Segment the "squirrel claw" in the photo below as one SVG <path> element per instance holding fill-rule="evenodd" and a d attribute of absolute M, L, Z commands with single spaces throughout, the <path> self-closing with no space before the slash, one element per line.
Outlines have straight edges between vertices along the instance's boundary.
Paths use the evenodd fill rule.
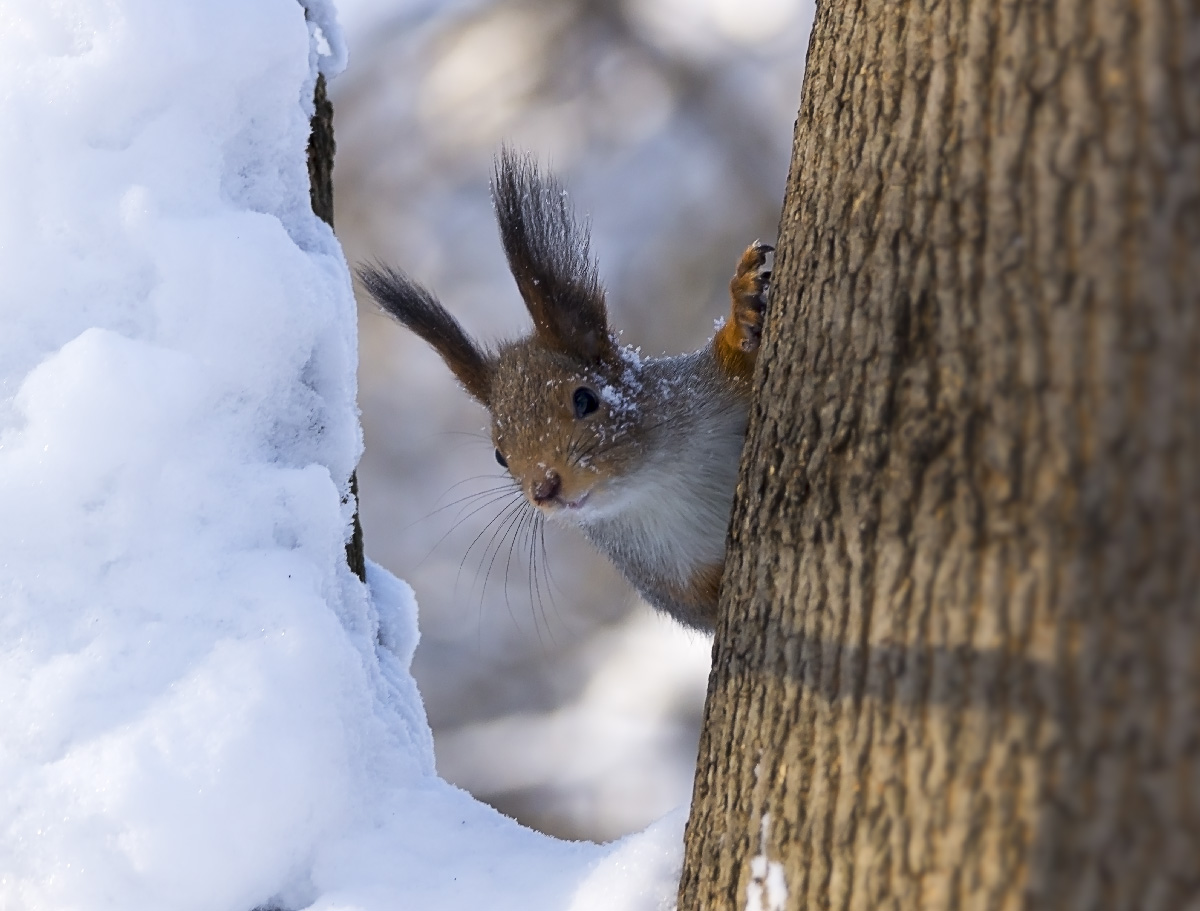
<path fill-rule="evenodd" d="M 740 258 L 734 276 L 730 282 L 731 316 L 713 340 L 718 361 L 726 372 L 742 380 L 748 380 L 752 377 L 754 364 L 761 342 L 762 328 L 772 271 L 765 268 L 769 254 L 774 251 L 772 246 L 756 241 L 745 249 Z"/>
<path fill-rule="evenodd" d="M 763 270 L 767 257 L 774 250 L 772 246 L 756 241 L 745 250 L 740 259 L 734 276 L 730 284 L 732 303 L 732 320 L 737 328 L 739 348 L 747 352 L 755 352 L 759 346 L 771 275 L 769 270 Z"/>

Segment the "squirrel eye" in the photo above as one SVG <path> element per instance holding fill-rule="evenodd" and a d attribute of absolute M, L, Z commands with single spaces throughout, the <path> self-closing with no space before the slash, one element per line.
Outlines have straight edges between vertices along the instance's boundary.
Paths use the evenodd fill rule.
<path fill-rule="evenodd" d="M 598 409 L 600 403 L 597 394 L 589 388 L 581 386 L 574 391 L 573 398 L 573 402 L 574 414 L 577 419 L 585 417 Z"/>
<path fill-rule="evenodd" d="M 498 448 L 495 451 L 495 457 L 498 464 L 503 467 L 507 469 L 508 464 L 505 458 Z"/>

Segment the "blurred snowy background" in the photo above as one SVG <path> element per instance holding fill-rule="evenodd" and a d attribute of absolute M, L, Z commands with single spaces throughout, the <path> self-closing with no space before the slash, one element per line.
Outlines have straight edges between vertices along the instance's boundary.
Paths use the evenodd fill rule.
<path fill-rule="evenodd" d="M 689 351 L 703 343 L 727 307 L 726 286 L 737 256 L 749 241 L 775 239 L 812 11 L 812 0 L 442 0 L 342 0 L 338 10 L 350 47 L 350 68 L 332 84 L 337 144 L 335 199 L 337 232 L 350 264 L 376 258 L 402 267 L 433 289 L 474 335 L 487 340 L 523 332 L 528 321 L 499 249 L 487 187 L 493 155 L 502 142 L 530 149 L 565 181 L 578 214 L 588 215 L 615 325 L 646 353 Z M 360 390 L 366 450 L 358 475 L 368 555 L 411 583 L 420 602 L 422 638 L 413 667 L 433 727 L 439 773 L 506 813 L 551 835 L 605 840 L 638 829 L 688 801 L 709 659 L 709 641 L 655 616 L 610 568 L 567 529 L 547 528 L 548 569 L 531 582 L 529 543 L 492 522 L 503 506 L 482 494 L 501 479 L 486 432 L 486 419 L 424 344 L 360 303 Z"/>

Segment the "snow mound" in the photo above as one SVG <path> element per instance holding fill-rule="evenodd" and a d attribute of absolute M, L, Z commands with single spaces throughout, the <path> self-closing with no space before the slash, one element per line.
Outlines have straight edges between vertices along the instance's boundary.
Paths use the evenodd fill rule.
<path fill-rule="evenodd" d="M 522 829 L 434 777 L 430 734 L 408 666 L 417 637 L 414 601 L 408 587 L 372 566 L 365 586 L 346 569 L 344 549 L 352 513 L 347 481 L 362 449 L 354 401 L 355 325 L 348 273 L 336 240 L 309 208 L 305 147 L 316 71 L 335 72 L 346 57 L 330 5 L 313 3 L 309 18 L 295 0 L 211 0 L 203 4 L 146 0 L 13 0 L 0 30 L 1 166 L 8 175 L 0 224 L 0 555 L 0 909 L 37 909 L 466 908 L 661 908 L 671 904 L 683 820 L 675 818 L 617 845 L 567 844 Z"/>

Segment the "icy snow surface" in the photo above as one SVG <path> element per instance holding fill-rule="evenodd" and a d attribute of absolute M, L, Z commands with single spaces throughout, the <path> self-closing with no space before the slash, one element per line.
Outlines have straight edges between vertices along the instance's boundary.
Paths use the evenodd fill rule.
<path fill-rule="evenodd" d="M 768 860 L 767 849 L 770 826 L 770 814 L 763 814 L 760 826 L 760 852 L 750 860 L 751 879 L 747 884 L 745 911 L 785 911 L 788 892 L 785 871 L 781 862 Z"/>
<path fill-rule="evenodd" d="M 682 831 L 681 814 L 613 846 L 563 843 L 523 829 L 434 777 L 430 734 L 408 666 L 416 640 L 415 605 L 407 586 L 372 566 L 366 588 L 346 570 L 343 552 L 351 511 L 342 500 L 361 446 L 354 404 L 354 315 L 347 269 L 332 233 L 310 212 L 304 154 L 316 67 L 333 73 L 345 56 L 330 5 L 314 3 L 311 28 L 296 0 L 9 0 L 0 19 L 0 167 L 6 176 L 0 220 L 0 795 L 0 909 L 354 909 L 653 909 L 671 907 Z"/>

